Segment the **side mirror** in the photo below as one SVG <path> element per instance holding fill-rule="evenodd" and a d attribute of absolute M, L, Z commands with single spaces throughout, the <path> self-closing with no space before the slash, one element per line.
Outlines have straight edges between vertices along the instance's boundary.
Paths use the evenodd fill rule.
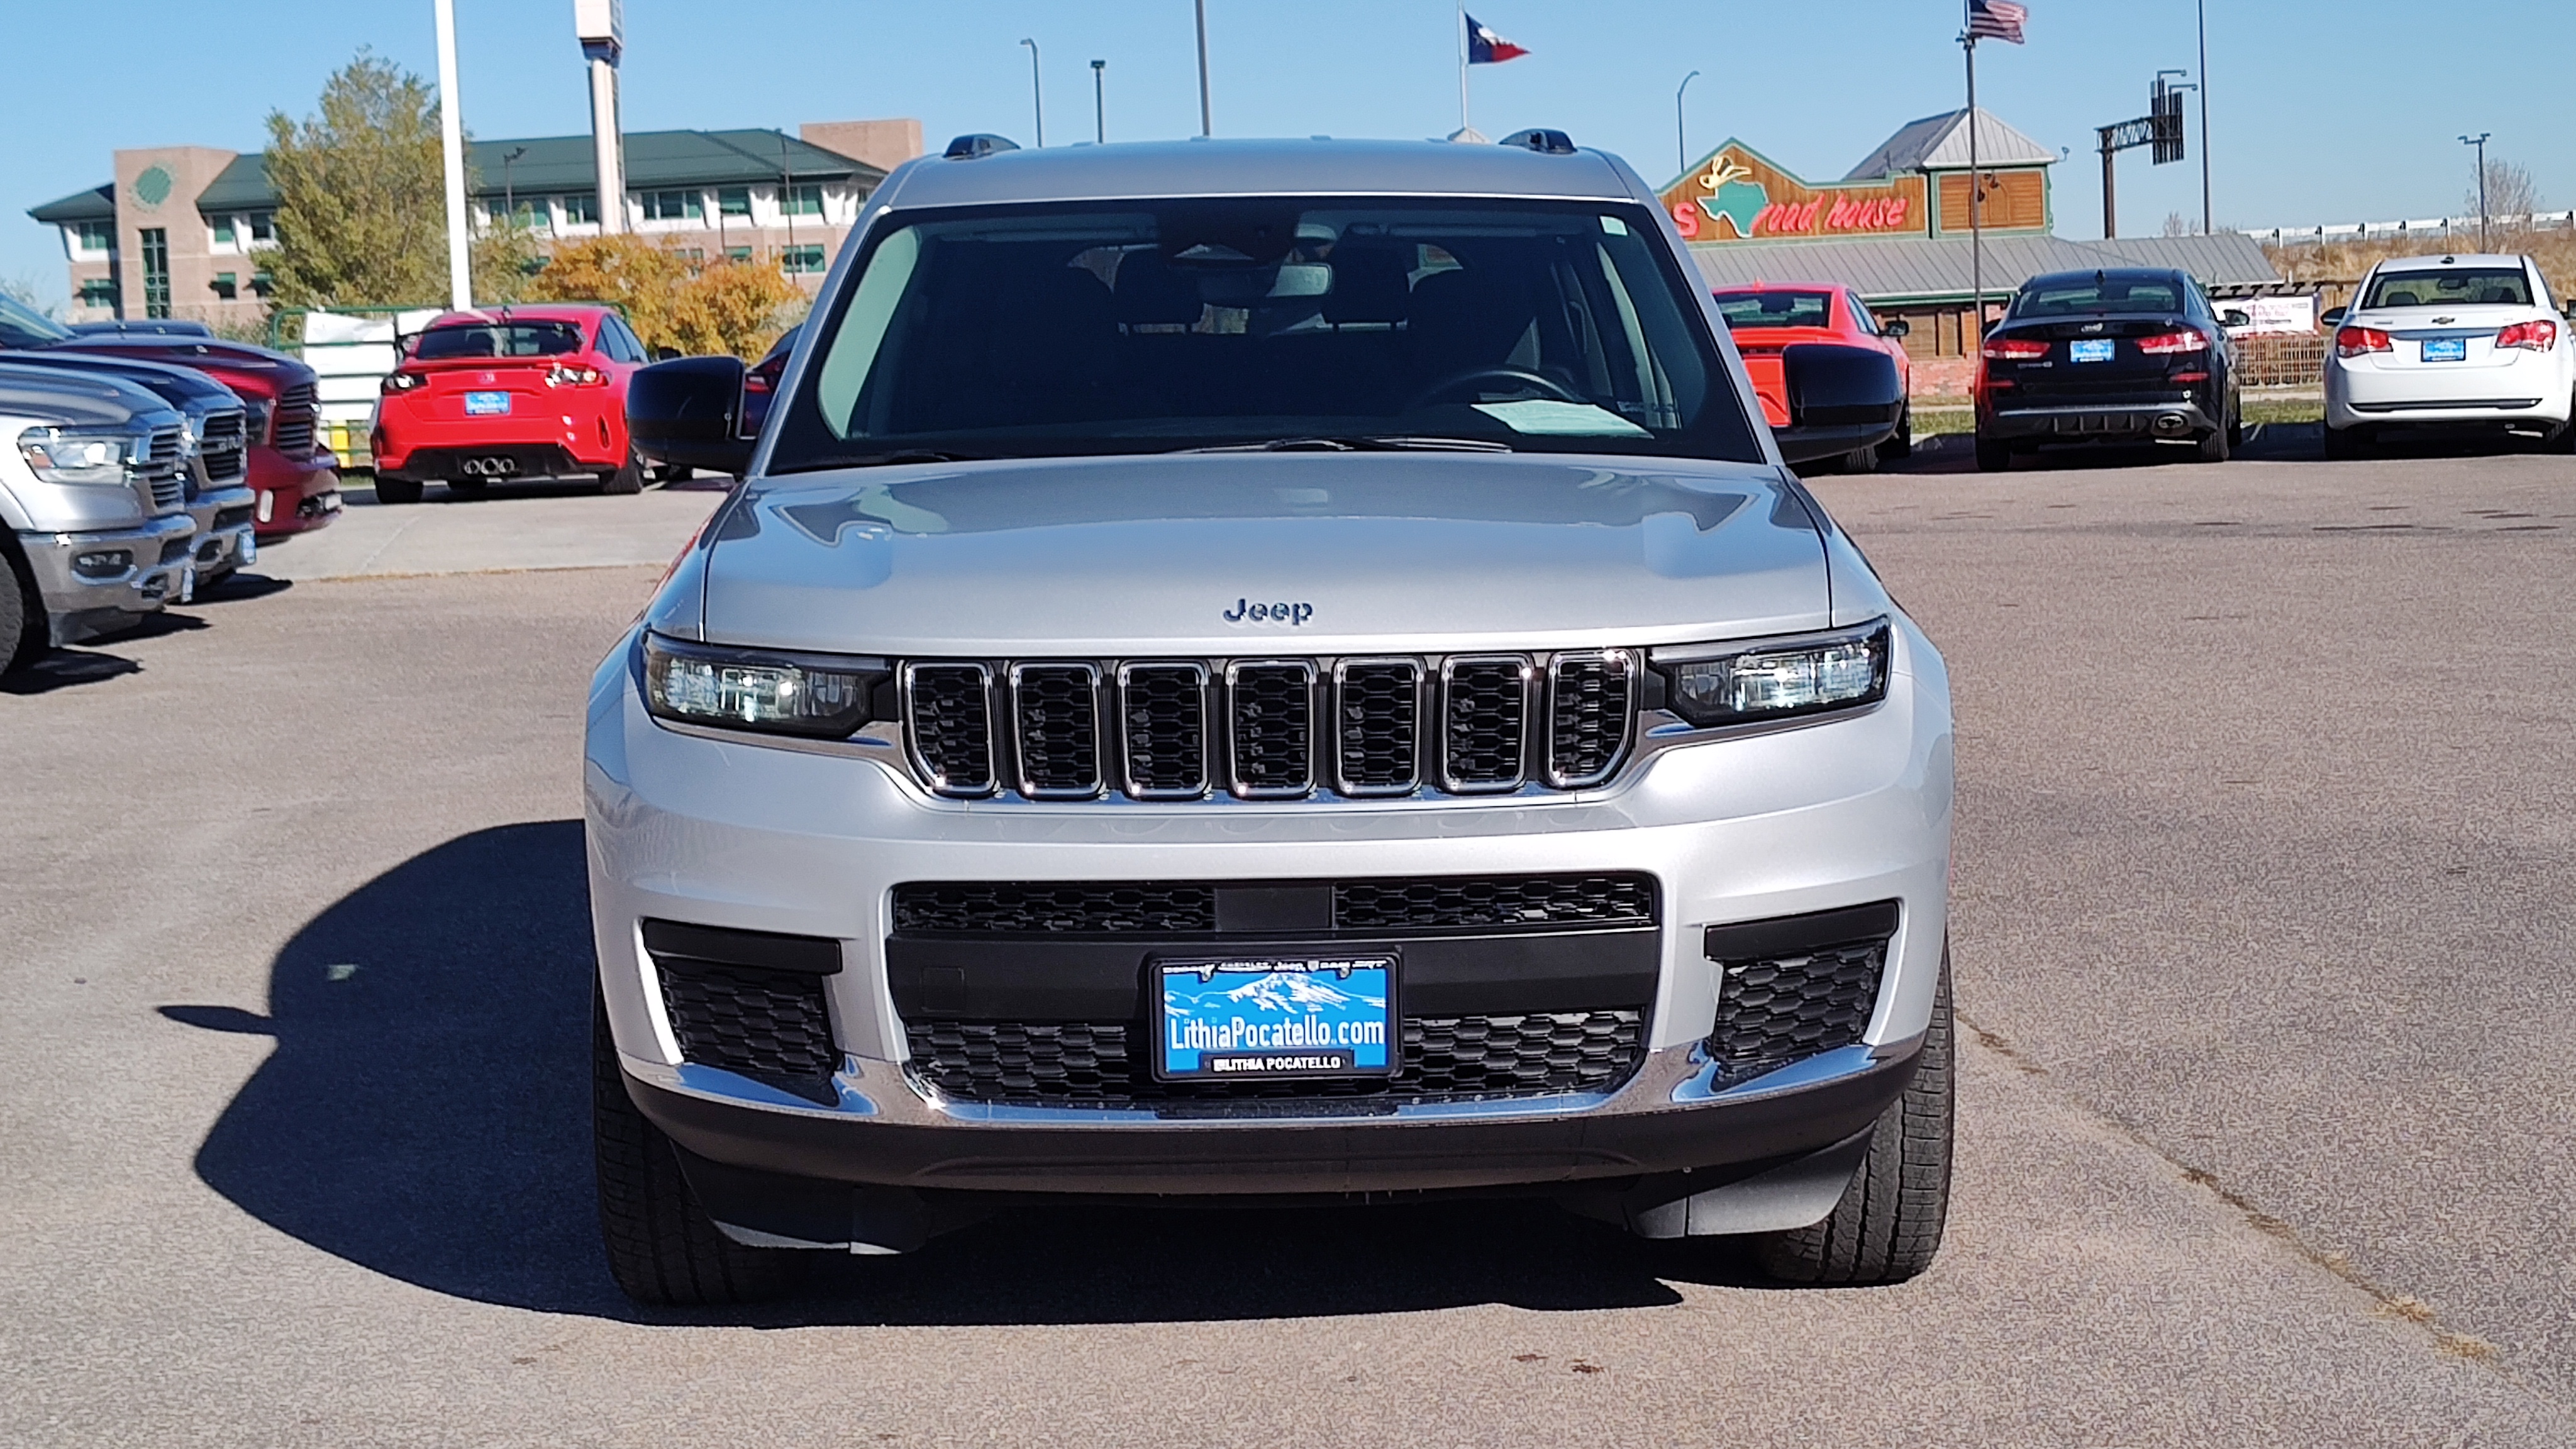
<path fill-rule="evenodd" d="M 2230 328 L 2242 328 L 2252 325 L 2252 319 L 2248 313 L 2240 309 L 2227 309 L 2220 314 L 2220 320 L 2223 326 Z"/>
<path fill-rule="evenodd" d="M 637 371 L 630 381 L 626 403 L 629 436 L 638 455 L 657 464 L 705 469 L 739 476 L 749 465 L 754 441 L 737 436 L 746 367 L 740 359 L 728 356 L 682 358 L 657 363 Z"/>
<path fill-rule="evenodd" d="M 1902 339 L 1910 335 L 1910 322 L 1902 317 L 1885 321 L 1882 325 L 1883 335 Z"/>
<path fill-rule="evenodd" d="M 2322 314 L 2320 320 L 2322 325 L 2326 327 L 2334 327 L 2340 325 L 2347 314 L 2348 308 L 2339 306 L 2326 309 Z"/>
<path fill-rule="evenodd" d="M 1819 343 L 1789 345 L 1782 353 L 1782 367 L 1790 424 L 1773 432 L 1782 457 L 1792 465 L 1848 453 L 1893 437 L 1906 401 L 1893 357 L 1878 349 Z"/>
<path fill-rule="evenodd" d="M 677 348 L 666 346 L 652 348 L 652 361 L 659 362 L 678 360 L 684 356 Z"/>

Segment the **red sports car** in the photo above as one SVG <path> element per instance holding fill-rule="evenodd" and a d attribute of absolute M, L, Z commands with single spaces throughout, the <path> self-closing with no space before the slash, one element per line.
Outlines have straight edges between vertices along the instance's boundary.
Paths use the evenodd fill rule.
<path fill-rule="evenodd" d="M 1910 368 L 1902 340 L 1910 328 L 1902 318 L 1882 324 L 1856 294 L 1839 285 L 1827 283 L 1757 283 L 1714 290 L 1713 296 L 1745 364 L 1768 422 L 1776 429 L 1790 421 L 1780 356 L 1786 346 L 1803 343 L 1830 343 L 1883 350 L 1894 359 L 1899 378 L 1910 396 Z M 1844 456 L 1843 467 L 1854 472 L 1873 470 L 1881 456 L 1904 457 L 1911 453 L 1910 406 L 1891 440 Z"/>
<path fill-rule="evenodd" d="M 595 305 L 549 304 L 441 314 L 407 343 L 398 369 L 383 380 L 372 436 L 379 503 L 417 503 L 427 482 L 442 481 L 453 493 L 472 495 L 495 480 L 595 473 L 605 493 L 639 492 L 644 478 L 628 440 L 624 401 L 630 376 L 650 359 L 644 346 L 615 310 Z"/>

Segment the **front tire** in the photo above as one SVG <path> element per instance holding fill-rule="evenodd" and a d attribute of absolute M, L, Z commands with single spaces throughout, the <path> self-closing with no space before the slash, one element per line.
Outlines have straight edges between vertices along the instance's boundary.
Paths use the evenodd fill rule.
<path fill-rule="evenodd" d="M 400 505 L 416 504 L 421 501 L 425 485 L 421 480 L 390 477 L 379 473 L 375 480 L 375 494 L 379 504 Z"/>
<path fill-rule="evenodd" d="M 2010 469 L 2013 453 L 2005 442 L 1977 436 L 1974 443 L 1976 465 L 1979 470 L 1985 472 L 2003 472 Z"/>
<path fill-rule="evenodd" d="M 1834 1211 L 1821 1222 L 1805 1228 L 1756 1236 L 1752 1241 L 1754 1260 L 1763 1273 L 1783 1282 L 1840 1286 L 1876 1286 L 1904 1282 L 1927 1270 L 1938 1251 L 1945 1227 L 1952 1166 L 1955 1081 L 1949 960 L 1946 942 L 1932 1015 L 1911 1084 L 1874 1127 L 1866 1155 Z"/>
<path fill-rule="evenodd" d="M 49 646 L 49 625 L 42 601 L 15 549 L 0 538 L 0 675 L 10 674 L 34 662 Z"/>
<path fill-rule="evenodd" d="M 671 1142 L 635 1106 L 625 1087 L 602 1001 L 594 984 L 593 1059 L 595 1167 L 601 1230 L 611 1275 L 623 1292 L 640 1304 L 705 1306 L 751 1302 L 778 1296 L 795 1280 L 796 1250 L 751 1248 L 728 1239 L 691 1195 Z"/>

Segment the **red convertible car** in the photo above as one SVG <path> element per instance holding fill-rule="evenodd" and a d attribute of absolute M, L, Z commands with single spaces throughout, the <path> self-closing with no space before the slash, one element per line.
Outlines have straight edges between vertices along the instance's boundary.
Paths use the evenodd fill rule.
<path fill-rule="evenodd" d="M 597 305 L 549 304 L 441 314 L 408 342 L 398 369 L 384 379 L 372 437 L 379 503 L 417 503 L 427 482 L 443 482 L 453 493 L 473 495 L 495 480 L 594 474 L 605 493 L 639 493 L 644 477 L 629 445 L 625 413 L 628 380 L 649 358 L 641 342 L 615 310 Z"/>
<path fill-rule="evenodd" d="M 1790 421 L 1780 355 L 1787 346 L 1804 343 L 1828 343 L 1870 348 L 1890 354 L 1910 397 L 1910 368 L 1902 340 L 1910 325 L 1901 319 L 1881 324 L 1855 293 L 1835 283 L 1751 283 L 1712 291 L 1715 302 L 1746 365 L 1767 420 L 1775 429 Z M 1900 418 L 1897 433 L 1886 442 L 1845 455 L 1842 465 L 1849 471 L 1872 471 L 1881 456 L 1902 457 L 1911 454 L 1910 407 Z"/>

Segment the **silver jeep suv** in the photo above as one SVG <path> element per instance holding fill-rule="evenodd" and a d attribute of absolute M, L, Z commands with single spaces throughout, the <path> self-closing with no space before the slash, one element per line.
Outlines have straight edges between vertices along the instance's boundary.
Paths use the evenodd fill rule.
<path fill-rule="evenodd" d="M 1943 662 L 1783 459 L 1844 453 L 1892 432 L 1900 400 L 1884 355 L 1825 347 L 1787 358 L 1794 424 L 1774 439 L 1678 235 L 1625 163 L 1534 131 L 1500 145 L 1188 142 L 1029 152 L 974 136 L 897 171 L 876 194 L 800 336 L 755 440 L 741 437 L 742 364 L 686 358 L 638 374 L 628 411 L 647 457 L 745 475 L 593 680 L 585 773 L 598 972 L 595 1096 L 601 1210 L 614 1275 L 639 1300 L 716 1302 L 777 1288 L 807 1249 L 897 1253 L 1004 1204 L 1055 1201 L 1309 1202 L 1501 1193 L 1545 1196 L 1650 1237 L 1748 1233 L 1768 1270 L 1799 1281 L 1885 1283 L 1928 1264 L 1946 1213 L 1952 1107 L 1945 933 L 1953 741 Z"/>

